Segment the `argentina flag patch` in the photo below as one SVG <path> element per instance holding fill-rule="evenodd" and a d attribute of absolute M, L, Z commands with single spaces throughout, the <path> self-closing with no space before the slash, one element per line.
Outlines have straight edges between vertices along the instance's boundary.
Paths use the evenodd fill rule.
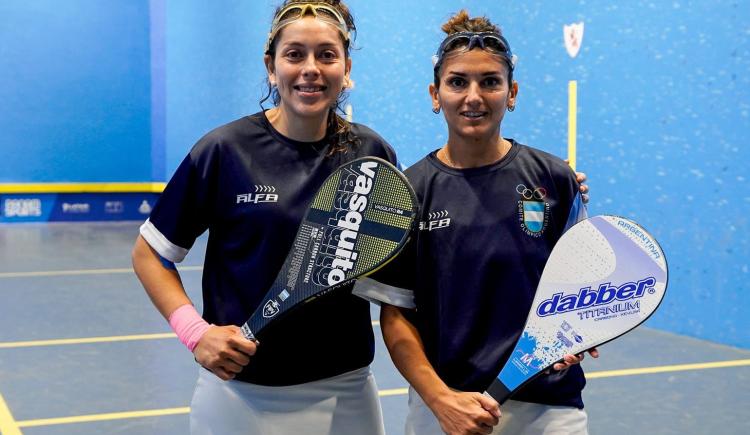
<path fill-rule="evenodd" d="M 534 237 L 538 237 L 542 235 L 548 224 L 549 208 L 549 204 L 543 201 L 546 197 L 547 192 L 545 188 L 541 187 L 532 189 L 527 187 L 523 184 L 519 184 L 516 189 L 521 198 L 518 202 L 518 208 L 519 220 L 522 230 L 527 234 Z"/>

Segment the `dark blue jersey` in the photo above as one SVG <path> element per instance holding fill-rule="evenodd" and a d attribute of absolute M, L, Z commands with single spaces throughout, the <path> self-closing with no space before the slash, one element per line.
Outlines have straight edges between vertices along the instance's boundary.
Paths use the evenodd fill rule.
<path fill-rule="evenodd" d="M 546 261 L 553 247 L 566 228 L 585 216 L 574 172 L 561 160 L 544 152 L 511 141 L 513 146 L 503 159 L 489 166 L 467 169 L 453 169 L 441 163 L 434 152 L 407 169 L 405 173 L 415 189 L 422 205 L 419 232 L 404 252 L 372 278 L 358 284 L 357 292 L 397 305 L 409 306 L 411 292 L 416 310 L 409 315 L 422 337 L 427 357 L 441 378 L 452 388 L 464 391 L 484 391 L 499 372 L 522 330 Z M 585 380 L 580 366 L 576 365 L 566 371 L 540 377 L 515 395 L 513 399 L 546 404 L 582 407 L 581 393 Z"/>
<path fill-rule="evenodd" d="M 274 280 L 285 259 L 310 202 L 324 180 L 342 163 L 363 156 L 377 156 L 396 163 L 395 153 L 383 139 L 367 127 L 353 123 L 352 130 L 359 140 L 359 144 L 346 152 L 329 155 L 331 144 L 325 140 L 317 142 L 298 142 L 285 137 L 273 128 L 263 112 L 234 121 L 214 130 L 199 140 L 175 172 L 141 231 L 142 235 L 159 254 L 172 261 L 180 262 L 199 235 L 209 230 L 203 275 L 203 317 L 210 323 L 218 325 L 242 325 L 256 308 Z M 368 303 L 344 290 L 322 298 L 291 314 L 267 329 L 256 354 L 236 379 L 264 385 L 291 385 L 329 377 L 365 366 L 373 360 L 374 344 Z"/>

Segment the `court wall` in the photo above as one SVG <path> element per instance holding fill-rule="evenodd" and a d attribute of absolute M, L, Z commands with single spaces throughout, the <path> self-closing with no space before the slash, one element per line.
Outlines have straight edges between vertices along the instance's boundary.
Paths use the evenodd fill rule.
<path fill-rule="evenodd" d="M 663 308 L 648 323 L 653 327 L 745 348 L 750 347 L 749 295 L 750 245 L 747 136 L 750 131 L 750 25 L 750 3 L 729 1 L 611 2 L 432 1 L 428 2 L 350 0 L 359 28 L 352 76 L 356 84 L 349 99 L 354 119 L 375 129 L 393 145 L 407 166 L 446 142 L 446 132 L 441 116 L 432 114 L 426 87 L 432 79 L 430 57 L 442 38 L 439 26 L 454 11 L 466 6 L 472 14 L 486 14 L 501 25 L 519 59 L 516 77 L 520 85 L 518 109 L 504 119 L 503 134 L 562 157 L 567 155 L 569 118 L 569 81 L 577 83 L 577 167 L 588 174 L 592 193 L 589 214 L 620 214 L 640 222 L 660 241 L 670 263 L 671 279 Z M 55 1 L 0 2 L 0 154 L 0 183 L 165 181 L 195 141 L 212 128 L 257 110 L 265 92 L 262 48 L 275 1 L 117 1 L 104 6 L 92 0 L 70 0 L 63 11 Z M 583 46 L 576 58 L 569 57 L 563 42 L 563 25 L 584 22 Z"/>

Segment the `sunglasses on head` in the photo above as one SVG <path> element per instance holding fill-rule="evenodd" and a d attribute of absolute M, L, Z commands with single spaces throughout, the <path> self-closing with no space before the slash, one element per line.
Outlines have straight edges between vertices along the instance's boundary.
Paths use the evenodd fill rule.
<path fill-rule="evenodd" d="M 504 57 L 508 62 L 510 69 L 513 70 L 515 63 L 515 57 L 512 53 L 508 41 L 502 36 L 497 33 L 491 32 L 458 32 L 446 37 L 440 45 L 437 52 L 433 57 L 433 65 L 436 70 L 440 68 L 445 54 L 460 48 L 463 51 L 469 51 L 476 47 L 486 50 Z"/>
<path fill-rule="evenodd" d="M 272 23 L 271 32 L 269 33 L 264 52 L 269 53 L 274 39 L 278 33 L 283 27 L 307 16 L 311 16 L 333 25 L 337 28 L 342 35 L 345 41 L 350 41 L 350 33 L 345 19 L 337 9 L 326 3 L 310 2 L 312 3 L 292 3 L 281 9 L 276 15 Z"/>

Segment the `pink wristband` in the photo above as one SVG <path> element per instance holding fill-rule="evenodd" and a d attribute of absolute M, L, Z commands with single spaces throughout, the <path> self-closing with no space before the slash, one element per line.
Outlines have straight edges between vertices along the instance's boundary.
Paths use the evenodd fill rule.
<path fill-rule="evenodd" d="M 181 342 L 192 352 L 195 348 L 203 335 L 207 331 L 211 325 L 202 318 L 193 305 L 186 304 L 181 306 L 169 315 L 168 321 L 171 327 Z"/>

